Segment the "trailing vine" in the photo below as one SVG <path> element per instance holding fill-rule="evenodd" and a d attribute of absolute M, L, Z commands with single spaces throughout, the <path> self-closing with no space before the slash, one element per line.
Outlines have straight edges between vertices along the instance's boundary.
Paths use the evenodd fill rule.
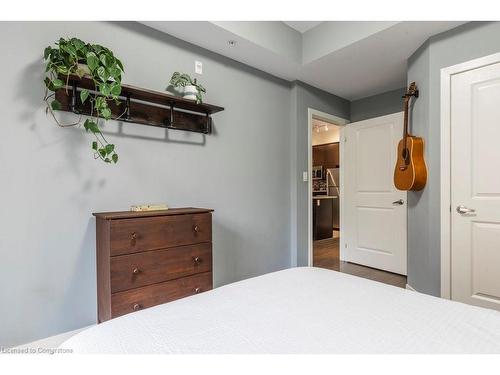
<path fill-rule="evenodd" d="M 112 113 L 108 103 L 113 100 L 117 105 L 121 104 L 118 99 L 121 92 L 121 80 L 124 69 L 120 60 L 114 56 L 113 52 L 107 48 L 97 44 L 86 43 L 77 38 L 66 39 L 60 38 L 55 47 L 48 46 L 44 52 L 44 59 L 46 63 L 46 76 L 44 80 L 46 88 L 44 99 L 47 105 L 46 112 L 50 114 L 59 127 L 72 127 L 81 125 L 83 118 L 81 114 L 76 122 L 65 124 L 59 121 L 55 112 L 63 107 L 55 97 L 55 91 L 62 89 L 68 90 L 70 77 L 74 75 L 91 79 L 93 83 L 93 90 L 82 89 L 79 94 L 82 105 L 88 101 L 91 109 L 90 117 L 85 119 L 83 126 L 87 132 L 92 134 L 95 138 L 91 144 L 95 159 L 100 159 L 107 163 L 117 163 L 118 159 L 114 144 L 108 142 L 101 130 L 101 118 L 105 120 L 111 119 Z"/>

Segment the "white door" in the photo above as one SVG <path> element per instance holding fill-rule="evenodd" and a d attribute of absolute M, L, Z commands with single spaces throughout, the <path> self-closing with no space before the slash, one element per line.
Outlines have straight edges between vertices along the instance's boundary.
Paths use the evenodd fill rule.
<path fill-rule="evenodd" d="M 397 152 L 397 145 L 403 133 L 403 112 L 349 124 L 344 128 L 343 137 L 344 156 L 343 165 L 344 176 L 342 189 L 343 195 L 343 215 L 342 232 L 343 238 L 342 259 L 348 261 L 400 274 L 407 275 L 407 193 L 396 189 L 393 182 L 393 175 Z"/>
<path fill-rule="evenodd" d="M 451 236 L 451 299 L 484 307 L 500 310 L 500 125 L 500 62 L 453 75 L 451 79 Z"/>

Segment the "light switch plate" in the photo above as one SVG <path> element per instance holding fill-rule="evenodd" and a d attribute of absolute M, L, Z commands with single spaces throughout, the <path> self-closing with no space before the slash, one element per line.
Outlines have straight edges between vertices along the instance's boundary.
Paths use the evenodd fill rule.
<path fill-rule="evenodd" d="M 203 65 L 201 61 L 195 61 L 195 73 L 197 74 L 201 74 L 199 75 L 203 74 Z"/>
<path fill-rule="evenodd" d="M 308 173 L 309 172 L 305 171 L 303 173 L 303 182 L 307 182 L 308 180 Z"/>

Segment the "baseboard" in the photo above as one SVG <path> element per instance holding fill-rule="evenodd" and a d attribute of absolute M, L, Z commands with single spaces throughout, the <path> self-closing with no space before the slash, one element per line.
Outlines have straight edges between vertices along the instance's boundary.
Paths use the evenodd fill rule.
<path fill-rule="evenodd" d="M 411 285 L 407 284 L 406 285 L 406 289 L 416 292 L 417 292 Z"/>

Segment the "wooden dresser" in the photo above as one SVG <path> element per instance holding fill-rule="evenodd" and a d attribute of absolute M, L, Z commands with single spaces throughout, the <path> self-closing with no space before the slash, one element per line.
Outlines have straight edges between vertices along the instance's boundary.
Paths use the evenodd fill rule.
<path fill-rule="evenodd" d="M 196 208 L 177 208 L 160 211 L 136 212 L 131 211 L 94 213 L 96 221 L 98 321 L 102 322 L 135 311 L 171 301 L 208 290 L 212 289 L 212 229 L 211 214 L 213 210 Z"/>

